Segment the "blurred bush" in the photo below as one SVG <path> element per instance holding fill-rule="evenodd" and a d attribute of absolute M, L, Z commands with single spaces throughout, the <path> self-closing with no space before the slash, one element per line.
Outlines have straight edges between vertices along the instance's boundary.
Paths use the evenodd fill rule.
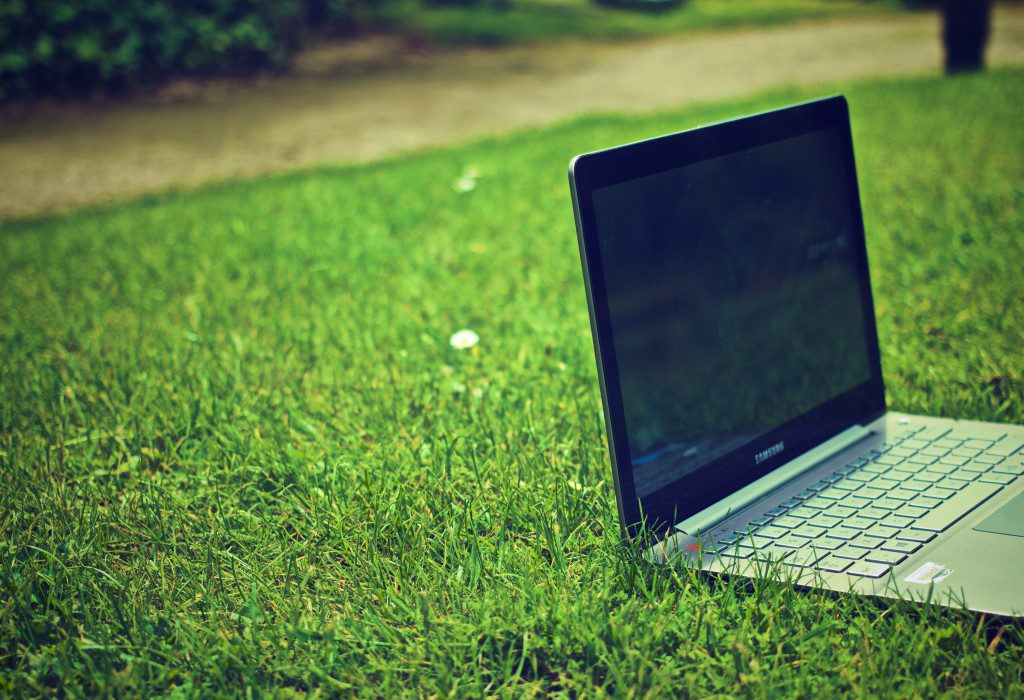
<path fill-rule="evenodd" d="M 625 9 L 645 11 L 658 11 L 672 9 L 682 5 L 684 0 L 592 0 L 596 4 L 604 6 Z"/>
<path fill-rule="evenodd" d="M 0 99 L 39 94 L 81 95 L 100 90 L 116 90 L 154 83 L 170 75 L 210 75 L 242 73 L 281 66 L 305 35 L 350 27 L 354 0 L 0 0 Z"/>

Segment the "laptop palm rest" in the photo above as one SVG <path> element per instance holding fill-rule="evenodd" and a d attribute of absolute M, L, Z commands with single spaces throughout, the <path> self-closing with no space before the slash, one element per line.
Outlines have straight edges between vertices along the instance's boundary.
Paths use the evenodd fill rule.
<path fill-rule="evenodd" d="M 974 526 L 974 530 L 998 534 L 1024 537 L 1024 491 L 1009 501 L 980 523 Z"/>

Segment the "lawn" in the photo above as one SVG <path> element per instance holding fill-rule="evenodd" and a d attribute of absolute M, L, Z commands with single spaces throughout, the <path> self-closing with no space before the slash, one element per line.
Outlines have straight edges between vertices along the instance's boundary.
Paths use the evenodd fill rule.
<path fill-rule="evenodd" d="M 795 590 L 782 584 L 725 582 L 645 564 L 620 545 L 583 289 L 565 173 L 570 155 L 822 94 L 782 90 L 741 101 L 637 117 L 605 116 L 361 167 L 318 170 L 159 196 L 64 216 L 0 224 L 0 568 L 0 694 L 249 693 L 246 689 L 372 695 L 803 695 L 1019 695 L 1024 693 L 1024 624 L 963 612 Z M 1021 269 L 1024 252 L 1024 70 L 1005 70 L 974 77 L 905 79 L 849 85 L 890 405 L 899 410 L 1024 423 L 1024 312 Z M 460 328 L 479 333 L 479 345 L 456 351 L 448 340 Z"/>
<path fill-rule="evenodd" d="M 589 0 L 510 0 L 506 3 L 483 0 L 476 6 L 455 3 L 440 7 L 427 5 L 421 0 L 390 0 L 360 9 L 360 20 L 363 24 L 392 30 L 446 44 L 475 44 L 492 45 L 529 42 L 563 38 L 620 39 L 730 27 L 773 25 L 802 20 L 873 14 L 895 10 L 900 6 L 893 0 L 685 0 L 676 7 L 662 11 L 633 10 L 599 5 Z"/>

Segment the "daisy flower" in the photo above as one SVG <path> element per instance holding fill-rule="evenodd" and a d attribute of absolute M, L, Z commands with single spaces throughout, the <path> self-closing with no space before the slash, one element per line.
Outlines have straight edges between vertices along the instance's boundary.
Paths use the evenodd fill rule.
<path fill-rule="evenodd" d="M 479 336 L 472 330 L 465 329 L 456 332 L 451 336 L 450 341 L 451 346 L 459 350 L 463 350 L 470 349 L 479 343 Z"/>

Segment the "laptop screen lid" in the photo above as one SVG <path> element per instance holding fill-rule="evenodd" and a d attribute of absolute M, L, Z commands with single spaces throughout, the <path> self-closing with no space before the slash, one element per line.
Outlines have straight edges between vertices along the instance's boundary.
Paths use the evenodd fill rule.
<path fill-rule="evenodd" d="M 622 525 L 634 537 L 643 521 L 657 533 L 708 507 L 849 427 L 876 417 L 886 410 L 846 101 L 836 97 L 578 157 L 572 163 L 570 175 Z"/>

